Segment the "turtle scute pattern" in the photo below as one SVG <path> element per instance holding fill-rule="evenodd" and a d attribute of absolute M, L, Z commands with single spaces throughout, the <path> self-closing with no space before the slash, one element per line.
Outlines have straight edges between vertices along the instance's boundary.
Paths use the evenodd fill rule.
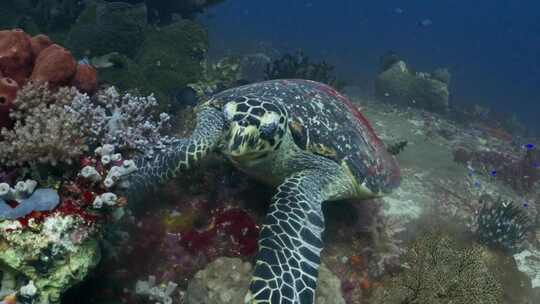
<path fill-rule="evenodd" d="M 306 170 L 293 175 L 278 187 L 278 192 L 274 197 L 260 235 L 259 246 L 259 252 L 251 286 L 254 303 L 313 303 L 320 261 L 320 253 L 323 247 L 321 235 L 324 229 L 324 220 L 321 207 L 321 203 L 325 198 L 320 185 L 325 183 L 323 176 L 316 174 L 310 170 Z"/>

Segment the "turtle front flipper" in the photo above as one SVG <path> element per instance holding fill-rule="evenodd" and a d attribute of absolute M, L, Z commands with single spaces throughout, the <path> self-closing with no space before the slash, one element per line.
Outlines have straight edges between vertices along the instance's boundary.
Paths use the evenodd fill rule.
<path fill-rule="evenodd" d="M 340 172 L 325 172 L 325 170 L 309 169 L 292 175 L 283 182 L 278 188 L 278 192 L 274 197 L 260 234 L 258 255 L 249 291 L 246 296 L 245 303 L 254 304 L 314 304 L 320 259 L 320 254 L 323 247 L 322 238 L 324 227 L 324 219 L 321 207 L 323 201 L 346 196 L 352 191 L 348 177 Z"/>
<path fill-rule="evenodd" d="M 128 192 L 132 195 L 135 193 L 142 193 L 174 177 L 179 171 L 188 169 L 194 163 L 200 160 L 219 144 L 226 127 L 226 121 L 221 111 L 208 107 L 200 111 L 197 115 L 197 123 L 195 128 L 190 137 L 180 139 L 169 149 L 163 152 L 157 153 L 150 159 L 142 157 L 135 160 L 138 170 L 128 177 Z"/>

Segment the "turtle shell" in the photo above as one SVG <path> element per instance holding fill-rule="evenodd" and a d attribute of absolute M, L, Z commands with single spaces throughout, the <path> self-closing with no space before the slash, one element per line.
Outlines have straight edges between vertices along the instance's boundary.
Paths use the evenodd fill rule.
<path fill-rule="evenodd" d="M 400 172 L 399 167 L 394 157 L 388 153 L 384 145 L 375 133 L 369 122 L 361 113 L 346 97 L 327 85 L 313 81 L 296 79 L 273 80 L 256 83 L 228 90 L 216 95 L 214 100 L 219 100 L 223 102 L 242 96 L 251 96 L 271 102 L 279 103 L 287 112 L 289 119 L 289 128 L 296 144 L 302 149 L 332 159 L 350 171 L 360 184 L 363 184 L 374 193 L 387 192 L 399 185 L 400 179 Z"/>

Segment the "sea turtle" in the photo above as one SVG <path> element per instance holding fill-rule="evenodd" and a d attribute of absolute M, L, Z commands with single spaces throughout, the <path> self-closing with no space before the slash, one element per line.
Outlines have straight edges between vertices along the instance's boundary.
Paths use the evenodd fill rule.
<path fill-rule="evenodd" d="M 312 81 L 295 79 L 291 80 L 271 80 L 229 89 L 215 95 L 198 107 L 197 124 L 191 136 L 180 140 L 171 152 L 160 154 L 150 160 L 138 161 L 139 172 L 131 177 L 132 185 L 140 190 L 168 179 L 200 160 L 212 150 L 221 152 L 240 170 L 257 179 L 278 188 L 260 233 L 259 248 L 253 276 L 245 302 L 275 304 L 296 303 L 309 304 L 314 303 L 324 225 L 322 202 L 352 198 L 373 198 L 398 186 L 400 178 L 399 169 L 394 158 L 388 153 L 368 122 L 358 110 L 342 95 L 327 85 Z"/>

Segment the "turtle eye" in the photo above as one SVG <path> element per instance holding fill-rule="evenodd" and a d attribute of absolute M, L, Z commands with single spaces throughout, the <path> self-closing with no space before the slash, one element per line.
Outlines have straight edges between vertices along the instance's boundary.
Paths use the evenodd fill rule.
<path fill-rule="evenodd" d="M 261 126 L 260 131 L 260 137 L 263 139 L 268 140 L 272 139 L 277 128 L 278 127 L 276 123 L 269 123 L 271 124 L 263 125 Z"/>

